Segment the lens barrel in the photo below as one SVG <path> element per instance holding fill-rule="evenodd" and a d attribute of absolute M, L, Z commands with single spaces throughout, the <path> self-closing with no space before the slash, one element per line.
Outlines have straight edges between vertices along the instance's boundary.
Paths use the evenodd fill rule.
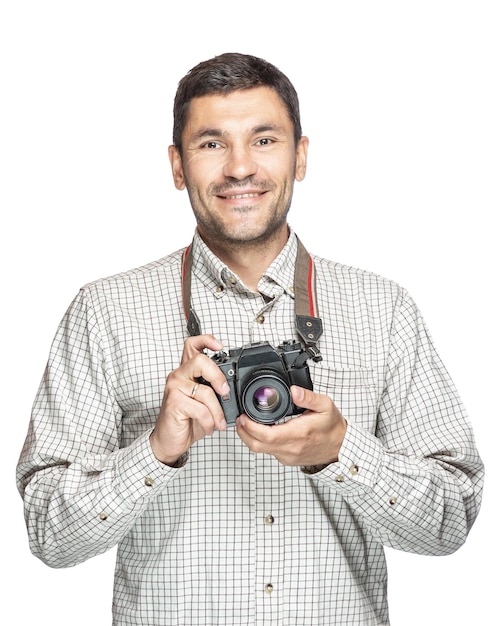
<path fill-rule="evenodd" d="M 257 369 L 252 372 L 248 378 L 241 386 L 241 392 L 240 396 L 243 409 L 246 414 L 255 421 L 265 424 L 274 424 L 282 418 L 289 414 L 292 406 L 292 399 L 289 386 L 280 373 L 270 369 Z"/>

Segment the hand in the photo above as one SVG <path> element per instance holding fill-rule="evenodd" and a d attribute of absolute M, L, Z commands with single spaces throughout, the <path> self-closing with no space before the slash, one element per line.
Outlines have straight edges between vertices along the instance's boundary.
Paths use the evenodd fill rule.
<path fill-rule="evenodd" d="M 246 415 L 240 416 L 237 420 L 237 431 L 241 439 L 253 452 L 272 454 L 282 465 L 295 466 L 307 466 L 327 464 L 337 461 L 339 452 L 347 427 L 347 423 L 333 402 L 328 396 L 315 393 L 310 390 L 295 386 L 291 386 L 291 391 L 294 403 L 307 410 L 300 416 L 283 423 L 270 426 L 261 424 L 252 420 Z"/>
<path fill-rule="evenodd" d="M 166 383 L 162 404 L 155 428 L 150 437 L 151 447 L 156 458 L 165 464 L 172 465 L 188 450 L 195 441 L 213 433 L 215 429 L 223 430 L 227 427 L 222 409 L 213 389 L 206 385 L 197 383 L 200 376 L 210 383 L 219 395 L 229 394 L 229 387 L 225 376 L 218 366 L 202 351 L 206 348 L 215 351 L 222 349 L 221 343 L 211 335 L 201 335 L 186 339 L 180 366 L 169 374 Z"/>

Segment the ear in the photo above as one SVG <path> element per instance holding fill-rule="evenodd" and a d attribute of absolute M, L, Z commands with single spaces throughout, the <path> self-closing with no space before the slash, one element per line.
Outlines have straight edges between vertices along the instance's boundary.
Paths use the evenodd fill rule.
<path fill-rule="evenodd" d="M 305 178 L 307 162 L 307 157 L 309 141 L 308 137 L 302 136 L 299 140 L 296 149 L 296 161 L 295 178 L 297 181 L 301 181 Z"/>
<path fill-rule="evenodd" d="M 174 145 L 169 145 L 168 152 L 173 175 L 173 179 L 175 186 L 178 190 L 182 190 L 186 187 L 182 161 L 180 153 L 178 148 Z"/>

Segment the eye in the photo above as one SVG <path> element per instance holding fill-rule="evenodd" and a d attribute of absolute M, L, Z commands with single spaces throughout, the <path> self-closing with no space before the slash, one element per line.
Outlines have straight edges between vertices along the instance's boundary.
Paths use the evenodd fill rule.
<path fill-rule="evenodd" d="M 200 147 L 204 148 L 214 150 L 212 149 L 217 149 L 222 147 L 221 144 L 215 141 L 209 141 L 205 143 Z"/>
<path fill-rule="evenodd" d="M 264 137 L 257 140 L 256 145 L 266 146 L 271 144 L 272 142 L 273 144 L 273 140 L 267 137 Z"/>

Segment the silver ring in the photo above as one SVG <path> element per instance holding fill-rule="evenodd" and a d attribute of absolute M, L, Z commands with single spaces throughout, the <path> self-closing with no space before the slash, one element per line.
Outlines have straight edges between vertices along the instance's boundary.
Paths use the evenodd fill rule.
<path fill-rule="evenodd" d="M 192 399 L 194 399 L 196 392 L 199 386 L 199 384 L 197 383 L 195 383 L 193 388 L 191 392 L 189 397 Z"/>

